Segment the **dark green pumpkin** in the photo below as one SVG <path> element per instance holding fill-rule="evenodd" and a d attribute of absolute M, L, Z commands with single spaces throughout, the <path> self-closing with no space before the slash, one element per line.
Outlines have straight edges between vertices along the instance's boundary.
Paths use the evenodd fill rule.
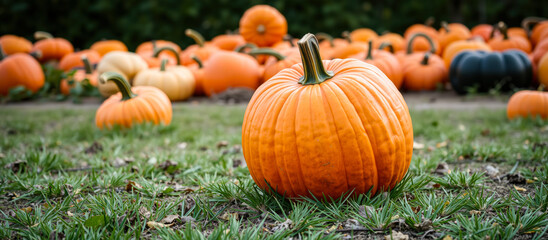
<path fill-rule="evenodd" d="M 469 51 L 465 51 L 457 55 L 453 60 L 450 67 L 450 81 L 453 88 L 458 94 L 466 94 L 468 89 L 475 88 L 480 92 L 486 92 L 496 87 L 500 87 L 500 90 L 507 91 L 513 88 L 526 88 L 531 85 L 532 77 L 532 64 L 526 54 L 518 50 L 508 50 L 501 52 Z"/>

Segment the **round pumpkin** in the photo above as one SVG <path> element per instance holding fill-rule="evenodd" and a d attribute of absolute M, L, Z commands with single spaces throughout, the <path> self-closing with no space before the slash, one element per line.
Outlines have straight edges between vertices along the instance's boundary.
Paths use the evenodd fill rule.
<path fill-rule="evenodd" d="M 491 33 L 493 30 L 493 26 L 489 24 L 480 24 L 478 25 L 477 25 L 471 29 L 471 33 L 472 37 L 478 36 L 481 37 L 486 43 L 490 38 Z"/>
<path fill-rule="evenodd" d="M 113 51 L 106 54 L 97 65 L 97 71 L 99 75 L 105 72 L 116 72 L 122 75 L 125 79 L 132 80 L 136 74 L 143 70 L 148 68 L 147 63 L 138 55 L 134 53 L 130 52 L 117 51 Z M 112 82 L 107 82 L 103 83 L 99 82 L 98 89 L 102 96 L 107 97 L 111 96 L 119 91 L 115 84 Z"/>
<path fill-rule="evenodd" d="M 491 49 L 486 43 L 481 40 L 477 40 L 471 39 L 473 40 L 462 40 L 454 42 L 444 49 L 442 56 L 444 62 L 447 69 L 449 69 L 449 68 L 454 57 L 459 53 L 465 50 L 483 50 L 488 52 L 492 50 Z"/>
<path fill-rule="evenodd" d="M 544 40 L 539 42 L 534 49 L 533 53 L 532 51 L 533 60 L 534 64 L 538 65 L 539 62 L 542 57 L 548 53 L 548 38 Z"/>
<path fill-rule="evenodd" d="M 512 95 L 508 102 L 507 109 L 507 115 L 509 119 L 514 119 L 520 117 L 526 118 L 531 117 L 535 118 L 537 116 L 543 119 L 548 119 L 548 92 L 535 91 L 527 90 L 519 91 Z"/>
<path fill-rule="evenodd" d="M 102 41 L 98 41 L 91 45 L 90 49 L 93 50 L 97 51 L 101 57 L 108 53 L 112 51 L 128 51 L 128 49 L 126 45 L 122 42 L 118 40 L 100 40 Z"/>
<path fill-rule="evenodd" d="M 376 67 L 356 59 L 339 59 L 322 61 L 320 56 L 316 38 L 311 34 L 307 34 L 298 43 L 302 58 L 302 63 L 283 70 L 262 85 L 254 94 L 246 109 L 242 129 L 242 147 L 244 156 L 251 175 L 257 185 L 267 191 L 273 191 L 290 198 L 311 197 L 335 199 L 350 191 L 355 195 L 366 193 L 374 194 L 380 191 L 387 191 L 395 186 L 405 176 L 412 156 L 413 134 L 411 120 L 407 106 L 401 94 L 385 75 Z"/>
<path fill-rule="evenodd" d="M 163 58 L 168 58 L 168 65 L 178 65 L 180 48 L 176 43 L 170 41 L 162 40 L 155 40 L 142 43 L 138 46 L 135 52 L 144 59 L 147 64 L 149 68 L 159 67 Z M 156 54 L 160 48 L 164 48 L 165 47 L 170 48 L 175 51 L 163 52 L 163 51 L 158 55 Z"/>
<path fill-rule="evenodd" d="M 60 83 L 60 92 L 64 95 L 69 95 L 71 89 L 75 86 L 76 82 L 82 82 L 87 80 L 91 86 L 98 87 L 98 75 L 97 71 L 94 71 L 91 63 L 86 55 L 81 55 L 81 60 L 85 69 L 77 69 L 74 73 L 70 79 L 62 79 Z"/>
<path fill-rule="evenodd" d="M 100 61 L 101 57 L 99 53 L 97 51 L 93 50 L 89 49 L 91 50 L 84 50 L 76 52 L 70 53 L 64 56 L 59 63 L 58 68 L 64 71 L 68 71 L 76 67 L 84 67 L 84 63 L 82 61 L 82 56 L 86 56 L 88 60 L 91 64 L 96 64 Z"/>
<path fill-rule="evenodd" d="M 373 42 L 374 44 L 374 48 L 379 49 L 388 50 L 385 48 L 381 48 L 381 45 L 386 42 L 391 43 L 389 44 L 393 47 L 392 48 L 391 52 L 395 52 L 400 51 L 405 49 L 405 39 L 400 35 L 396 33 L 385 33 L 379 37 Z"/>
<path fill-rule="evenodd" d="M 210 96 L 221 93 L 229 88 L 244 87 L 254 90 L 258 87 L 261 75 L 258 62 L 252 57 L 246 54 L 230 51 L 225 51 L 221 50 L 216 52 L 206 61 L 205 60 L 203 69 L 204 73 L 202 85 L 207 96 Z"/>
<path fill-rule="evenodd" d="M 193 61 L 192 56 L 197 56 L 201 61 L 206 61 L 212 54 L 220 49 L 214 45 L 206 43 L 202 35 L 198 32 L 194 30 L 190 29 L 186 29 L 185 34 L 189 37 L 193 39 L 196 43 L 187 47 L 184 51 L 182 51 L 179 55 L 182 65 L 187 65 L 194 64 L 194 59 Z"/>
<path fill-rule="evenodd" d="M 335 49 L 348 45 L 349 43 L 347 40 L 339 38 L 334 39 L 331 35 L 324 33 L 317 33 L 316 36 L 320 43 L 319 43 L 321 55 L 324 59 L 334 59 L 333 54 L 335 50 Z"/>
<path fill-rule="evenodd" d="M 9 55 L 17 53 L 30 53 L 33 47 L 32 43 L 28 40 L 22 37 L 7 34 L 0 37 L 0 45 L 5 54 Z"/>
<path fill-rule="evenodd" d="M 246 43 L 245 40 L 241 35 L 237 34 L 226 34 L 222 35 L 219 35 L 211 39 L 211 45 L 215 46 L 219 49 L 230 51 L 236 50 L 235 49 L 235 48 Z"/>
<path fill-rule="evenodd" d="M 538 81 L 546 87 L 548 87 L 548 54 L 544 54 L 544 55 L 539 62 L 537 70 L 538 70 Z"/>
<path fill-rule="evenodd" d="M 431 54 L 429 51 L 425 53 L 416 53 L 407 57 L 403 65 L 403 85 L 404 89 L 412 91 L 429 91 L 436 90 L 439 85 L 446 81 L 448 75 L 448 71 L 443 61 L 439 56 Z"/>
<path fill-rule="evenodd" d="M 485 92 L 498 86 L 503 92 L 514 87 L 519 88 L 525 88 L 530 86 L 532 79 L 532 66 L 531 62 L 526 54 L 519 50 L 508 50 L 501 52 L 469 51 L 463 51 L 454 58 L 450 68 L 450 81 L 453 88 L 458 94 L 465 94 L 469 88 L 477 88 L 477 92 Z"/>
<path fill-rule="evenodd" d="M 336 58 L 344 59 L 356 54 L 366 52 L 368 47 L 367 43 L 362 42 L 358 42 L 352 41 L 348 32 L 343 32 L 343 36 L 348 42 L 348 44 L 344 45 L 340 45 L 339 47 L 335 47 L 332 53 L 331 57 L 335 59 Z"/>
<path fill-rule="evenodd" d="M 254 55 L 264 55 L 264 54 L 273 56 L 274 58 L 269 59 L 264 65 L 264 71 L 261 83 L 268 80 L 282 70 L 300 62 L 300 57 L 295 55 L 285 56 L 271 49 L 264 48 L 260 49 L 255 49 L 250 51 L 249 54 Z"/>
<path fill-rule="evenodd" d="M 373 30 L 368 28 L 358 28 L 360 29 L 356 29 L 351 32 L 349 38 L 350 36 L 351 41 L 356 42 L 360 42 L 367 43 L 371 40 L 376 40 L 374 39 L 378 38 L 378 34 Z"/>
<path fill-rule="evenodd" d="M 488 41 L 488 45 L 495 51 L 502 51 L 510 49 L 518 49 L 526 53 L 530 53 L 532 49 L 531 45 L 527 39 L 519 36 L 509 36 L 508 34 L 506 25 L 502 22 L 499 22 L 494 28 L 491 37 L 492 38 Z M 495 36 L 495 31 L 499 31 L 502 35 Z"/>
<path fill-rule="evenodd" d="M 525 29 L 529 36 L 532 46 L 536 46 L 541 41 L 541 37 L 543 32 L 548 32 L 548 20 L 544 18 L 534 17 L 528 17 L 522 20 L 522 28 Z M 531 29 L 531 25 L 534 25 L 533 29 Z"/>
<path fill-rule="evenodd" d="M 45 76 L 39 63 L 31 56 L 25 53 L 17 53 L 7 56 L 3 53 L 1 45 L 0 47 L 0 95 L 6 96 L 12 88 L 22 86 L 34 93 L 36 93 L 45 83 Z"/>
<path fill-rule="evenodd" d="M 135 124 L 140 124 L 146 122 L 150 122 L 156 125 L 160 124 L 169 125 L 172 119 L 172 107 L 169 98 L 160 90 L 154 87 L 147 86 L 131 87 L 121 74 L 114 72 L 105 72 L 99 76 L 100 83 L 104 85 L 107 81 L 111 81 L 119 88 L 119 92 L 105 100 L 97 110 L 95 120 L 96 124 L 99 129 L 110 129 L 116 126 L 123 128 L 130 128 Z"/>
<path fill-rule="evenodd" d="M 34 37 L 41 40 L 35 42 L 31 51 L 40 51 L 41 55 L 39 59 L 40 62 L 46 62 L 52 60 L 60 60 L 66 55 L 75 51 L 71 43 L 67 40 L 63 38 L 54 38 L 51 34 L 44 32 L 36 32 Z"/>
<path fill-rule="evenodd" d="M 436 34 L 436 38 L 432 38 L 429 34 L 420 32 L 416 32 L 408 37 L 406 37 L 406 49 L 408 53 L 413 52 L 421 52 L 430 51 L 436 55 L 440 55 L 441 54 L 441 50 L 437 35 Z"/>
<path fill-rule="evenodd" d="M 452 23 L 448 24 L 447 22 L 442 22 L 441 25 L 442 27 L 439 31 L 439 38 L 440 50 L 441 52 L 452 43 L 457 41 L 469 39 L 471 36 L 471 34 L 468 28 L 462 24 L 458 23 Z"/>
<path fill-rule="evenodd" d="M 176 66 L 166 67 L 167 63 L 167 59 L 163 59 L 160 68 L 148 69 L 139 72 L 135 77 L 133 81 L 133 86 L 152 86 L 158 88 L 166 94 L 171 101 L 182 101 L 192 96 L 195 86 L 195 80 L 191 71 L 187 68 L 183 66 Z"/>
<path fill-rule="evenodd" d="M 195 61 L 195 64 L 193 64 L 187 65 L 188 68 L 192 73 L 194 77 L 195 81 L 195 89 L 193 94 L 196 96 L 201 96 L 205 94 L 203 88 L 204 71 L 203 70 L 203 63 L 198 57 L 194 56 L 190 57 Z"/>
<path fill-rule="evenodd" d="M 255 5 L 246 11 L 240 20 L 239 25 L 240 33 L 246 41 L 254 44 L 260 47 L 266 47 L 271 46 L 276 43 L 283 40 L 283 38 L 287 33 L 287 23 L 285 17 L 276 9 L 267 5 Z"/>
<path fill-rule="evenodd" d="M 398 89 L 401 87 L 403 80 L 403 74 L 402 67 L 400 63 L 394 55 L 387 51 L 381 50 L 373 50 L 372 41 L 369 41 L 368 45 L 368 49 L 366 53 L 362 53 L 355 55 L 349 57 L 352 58 L 360 59 L 367 63 L 371 64 L 379 68 L 392 82 Z"/>

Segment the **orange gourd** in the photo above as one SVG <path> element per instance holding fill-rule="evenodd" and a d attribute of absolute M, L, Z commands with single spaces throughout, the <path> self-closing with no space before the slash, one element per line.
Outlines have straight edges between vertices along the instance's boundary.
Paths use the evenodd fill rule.
<path fill-rule="evenodd" d="M 491 51 L 491 47 L 481 40 L 477 40 L 471 39 L 473 40 L 462 40 L 454 42 L 444 49 L 442 56 L 444 62 L 447 69 L 449 69 L 451 63 L 454 57 L 458 55 L 458 53 L 459 53 L 465 50 L 478 50 Z"/>
<path fill-rule="evenodd" d="M 334 38 L 330 35 L 325 33 L 317 33 L 316 35 L 317 39 L 321 42 L 319 44 L 321 56 L 325 59 L 334 59 L 333 54 L 335 50 L 335 49 L 348 45 L 349 43 L 347 40 L 339 38 Z"/>
<path fill-rule="evenodd" d="M 265 62 L 264 67 L 264 71 L 262 79 L 261 84 L 268 80 L 282 70 L 290 67 L 297 63 L 301 62 L 300 57 L 295 55 L 283 55 L 271 49 L 264 48 L 262 49 L 255 49 L 249 52 L 249 54 L 254 55 L 264 55 L 264 54 L 273 56 L 275 58 L 270 58 Z"/>
<path fill-rule="evenodd" d="M 538 64 L 537 71 L 537 75 L 539 83 L 543 84 L 545 87 L 548 86 L 548 54 L 544 54 L 544 55 L 540 60 Z"/>
<path fill-rule="evenodd" d="M 441 23 L 442 27 L 439 31 L 439 38 L 440 50 L 441 52 L 452 43 L 461 40 L 465 40 L 470 38 L 471 34 L 468 28 L 462 24 L 458 23 L 452 23 L 448 24 L 447 22 L 443 22 Z"/>
<path fill-rule="evenodd" d="M 203 80 L 204 76 L 203 67 L 203 63 L 200 59 L 195 56 L 190 57 L 195 61 L 195 64 L 191 64 L 187 66 L 194 76 L 195 82 L 194 96 L 201 96 L 205 94 L 203 88 Z"/>
<path fill-rule="evenodd" d="M 355 195 L 366 193 L 374 194 L 380 191 L 387 191 L 395 186 L 405 176 L 412 156 L 413 134 L 411 120 L 407 106 L 402 96 L 390 81 L 378 68 L 355 59 L 339 59 L 322 61 L 320 56 L 316 38 L 311 34 L 307 34 L 298 43 L 301 52 L 302 62 L 280 72 L 260 87 L 253 96 L 246 109 L 242 129 L 242 147 L 244 156 L 251 175 L 258 186 L 267 191 L 274 191 L 289 198 L 310 197 L 335 199 L 350 191 Z"/>
<path fill-rule="evenodd" d="M 416 40 L 421 39 L 425 41 L 429 44 L 427 50 L 421 51 L 423 52 L 430 51 L 428 52 L 434 53 L 439 52 L 439 44 L 431 39 L 428 35 L 424 33 L 419 32 L 410 36 L 407 42 L 406 50 L 402 50 L 395 53 L 395 55 L 398 60 L 402 65 L 402 67 L 404 62 L 406 58 L 406 57 L 412 55 L 412 53 L 417 51 L 412 47 Z"/>
<path fill-rule="evenodd" d="M 0 45 L 5 54 L 9 55 L 17 53 L 30 53 L 32 49 L 33 45 L 30 41 L 22 37 L 17 36 L 7 34 L 9 35 L 4 35 L 0 37 Z"/>
<path fill-rule="evenodd" d="M 246 43 L 244 38 L 241 35 L 237 34 L 225 34 L 223 35 L 219 35 L 215 37 L 211 40 L 211 45 L 215 46 L 220 49 L 224 50 L 231 51 L 235 50 L 235 48 Z"/>
<path fill-rule="evenodd" d="M 509 49 L 517 49 L 521 50 L 526 53 L 530 53 L 532 49 L 531 50 L 531 45 L 528 40 L 522 37 L 518 36 L 509 36 L 507 32 L 507 27 L 503 22 L 499 22 L 494 28 L 491 34 L 492 38 L 488 41 L 488 45 L 495 51 L 503 51 Z M 495 36 L 495 31 L 500 31 L 501 35 Z"/>
<path fill-rule="evenodd" d="M 71 79 L 62 79 L 60 83 L 60 92 L 64 95 L 70 95 L 70 90 L 74 87 L 76 82 L 81 82 L 87 80 L 91 86 L 98 87 L 98 75 L 97 71 L 94 71 L 91 63 L 86 55 L 80 55 L 84 68 L 85 69 L 77 69 L 73 74 Z"/>
<path fill-rule="evenodd" d="M 64 56 L 59 63 L 59 69 L 60 69 L 64 71 L 68 71 L 76 67 L 84 67 L 84 63 L 82 61 L 82 56 L 86 56 L 88 60 L 91 64 L 96 64 L 100 61 L 101 57 L 100 55 L 97 51 L 93 50 L 89 49 L 91 50 L 84 50 L 76 52 L 70 53 Z"/>
<path fill-rule="evenodd" d="M 240 33 L 246 41 L 254 44 L 260 47 L 266 47 L 271 46 L 276 43 L 283 40 L 283 38 L 287 33 L 287 23 L 285 17 L 276 9 L 267 5 L 256 5 L 246 10 L 246 11 L 240 20 L 239 25 Z"/>
<path fill-rule="evenodd" d="M 367 43 L 361 42 L 356 42 L 351 40 L 348 32 L 343 32 L 343 36 L 348 42 L 348 44 L 344 45 L 340 45 L 339 47 L 335 47 L 331 55 L 331 57 L 335 59 L 336 58 L 344 59 L 356 54 L 366 52 L 368 47 Z"/>
<path fill-rule="evenodd" d="M 488 24 L 481 24 L 477 25 L 471 29 L 471 33 L 472 37 L 478 36 L 482 38 L 483 40 L 487 42 L 490 38 L 491 33 L 493 30 L 493 26 Z"/>
<path fill-rule="evenodd" d="M 548 92 L 535 91 L 527 90 L 523 90 L 517 92 L 510 97 L 507 107 L 507 115 L 509 119 L 514 119 L 520 117 L 526 118 L 529 117 L 539 117 L 543 119 L 548 119 Z"/>
<path fill-rule="evenodd" d="M 548 53 L 548 39 L 545 39 L 539 42 L 535 47 L 533 52 L 532 53 L 532 57 L 534 65 L 537 65 L 542 57 Z"/>
<path fill-rule="evenodd" d="M 96 42 L 89 48 L 98 52 L 101 57 L 108 53 L 112 51 L 128 51 L 128 49 L 126 45 L 122 42 L 118 40 L 102 40 L 100 41 Z"/>
<path fill-rule="evenodd" d="M 411 46 L 413 51 L 429 51 L 431 43 L 430 42 L 434 42 L 435 47 L 436 45 L 436 50 L 435 54 L 439 55 L 441 53 L 441 49 L 439 45 L 439 34 L 437 30 L 430 26 L 421 24 L 414 24 L 407 29 L 404 34 L 404 39 L 405 37 L 406 42 L 405 46 L 409 46 L 409 42 L 412 42 Z M 411 41 L 411 37 L 417 33 L 422 33 L 426 35 L 430 38 L 429 42 L 426 38 L 421 38 L 414 40 L 416 41 Z"/>
<path fill-rule="evenodd" d="M 182 65 L 189 65 L 194 63 L 192 56 L 197 56 L 200 60 L 205 61 L 215 52 L 219 50 L 219 48 L 211 44 L 207 44 L 204 39 L 202 35 L 196 31 L 191 29 L 186 29 L 185 34 L 196 42 L 196 44 L 191 45 L 179 54 L 181 61 Z"/>
<path fill-rule="evenodd" d="M 110 129 L 116 126 L 123 128 L 130 128 L 134 125 L 146 122 L 150 122 L 156 125 L 162 124 L 169 125 L 172 119 L 172 107 L 169 98 L 160 90 L 154 87 L 146 86 L 131 87 L 122 75 L 115 72 L 107 72 L 100 75 L 99 80 L 101 84 L 106 84 L 107 81 L 113 81 L 119 89 L 119 92 L 105 100 L 97 110 L 95 120 L 96 124 L 99 129 Z"/>
<path fill-rule="evenodd" d="M 160 67 L 162 58 L 168 58 L 168 65 L 176 65 L 178 60 L 178 54 L 181 50 L 177 44 L 170 41 L 162 40 L 155 40 L 142 43 L 138 46 L 135 52 L 143 58 L 147 64 L 149 68 Z M 162 52 L 158 55 L 154 54 L 158 51 L 157 50 L 165 47 L 170 48 L 176 51 L 174 52 L 171 51 L 167 52 Z"/>
<path fill-rule="evenodd" d="M 371 40 L 374 40 L 379 37 L 377 33 L 373 30 L 368 28 L 360 28 L 354 30 L 350 33 L 350 37 L 351 41 L 356 42 L 360 42 L 367 43 Z"/>
<path fill-rule="evenodd" d="M 18 86 L 22 86 L 34 93 L 38 91 L 45 83 L 45 76 L 39 63 L 31 56 L 25 53 L 16 53 L 12 55 L 6 56 L 3 51 L 0 45 L 0 95 L 7 96 L 10 90 Z"/>
<path fill-rule="evenodd" d="M 435 90 L 441 84 L 447 80 L 448 75 L 448 71 L 443 61 L 439 56 L 427 52 L 425 53 L 416 53 L 406 58 L 403 64 L 403 73 L 404 77 L 403 84 L 404 89 L 412 91 L 430 91 Z"/>
<path fill-rule="evenodd" d="M 55 38 L 49 33 L 39 31 L 35 33 L 35 38 L 40 40 L 35 42 L 31 51 L 41 51 L 41 56 L 39 59 L 40 62 L 46 62 L 52 60 L 60 60 L 66 55 L 75 51 L 71 43 L 67 40 L 63 38 Z"/>
<path fill-rule="evenodd" d="M 401 87 L 403 80 L 403 74 L 402 67 L 400 63 L 394 55 L 387 51 L 381 50 L 373 50 L 372 41 L 370 41 L 367 53 L 361 53 L 350 57 L 353 58 L 360 59 L 367 63 L 371 64 L 379 68 L 392 82 L 398 89 Z"/>
<path fill-rule="evenodd" d="M 392 47 L 390 51 L 393 52 L 397 52 L 405 49 L 405 39 L 400 35 L 396 33 L 385 33 L 376 39 L 373 43 L 374 48 L 377 49 L 381 49 L 381 48 L 380 48 L 383 43 L 389 43 L 391 47 Z M 383 50 L 387 50 L 386 48 L 386 44 Z"/>
<path fill-rule="evenodd" d="M 210 96 L 221 93 L 229 88 L 240 88 L 238 87 L 248 88 L 254 90 L 258 87 L 261 75 L 258 62 L 252 57 L 246 54 L 230 51 L 225 51 L 221 50 L 212 54 L 208 60 L 204 62 L 204 66 L 203 68 L 204 74 L 202 84 L 204 91 L 207 96 Z"/>

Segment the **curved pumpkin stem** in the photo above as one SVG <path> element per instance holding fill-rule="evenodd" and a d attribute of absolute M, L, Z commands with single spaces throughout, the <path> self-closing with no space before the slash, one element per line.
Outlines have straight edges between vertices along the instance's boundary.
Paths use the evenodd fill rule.
<path fill-rule="evenodd" d="M 342 37 L 350 43 L 352 43 L 352 41 L 350 37 L 350 33 L 349 31 L 345 31 L 341 33 Z"/>
<path fill-rule="evenodd" d="M 441 23 L 441 27 L 448 33 L 450 32 L 450 29 L 447 22 L 446 21 L 442 21 Z"/>
<path fill-rule="evenodd" d="M 181 62 L 180 57 L 176 50 L 171 47 L 167 46 L 163 46 L 165 47 L 158 48 L 154 50 L 153 57 L 157 58 L 162 51 L 168 51 L 174 54 L 176 58 L 177 62 L 177 65 L 181 65 Z"/>
<path fill-rule="evenodd" d="M 372 45 L 372 40 L 369 40 L 368 43 L 368 48 L 366 56 L 366 58 L 364 59 L 369 60 L 373 60 L 372 51 L 373 46 Z"/>
<path fill-rule="evenodd" d="M 82 61 L 84 65 L 85 73 L 88 74 L 92 74 L 93 70 L 91 63 L 90 64 L 89 60 L 86 55 L 82 55 L 81 58 Z"/>
<path fill-rule="evenodd" d="M 99 76 L 99 82 L 103 84 L 104 84 L 109 80 L 114 82 L 117 86 L 122 95 L 122 101 L 128 100 L 137 96 L 138 95 L 134 94 L 131 90 L 131 87 L 127 80 L 120 74 L 116 72 L 105 72 Z"/>
<path fill-rule="evenodd" d="M 36 31 L 34 34 L 34 38 L 37 40 L 47 39 L 51 39 L 54 38 L 53 35 L 47 32 L 43 31 Z"/>
<path fill-rule="evenodd" d="M 394 48 L 392 44 L 390 42 L 386 41 L 382 43 L 381 44 L 378 49 L 381 50 L 385 50 L 383 49 L 387 47 L 389 48 L 389 52 L 394 53 Z"/>
<path fill-rule="evenodd" d="M 161 61 L 160 67 L 160 71 L 163 72 L 166 70 L 166 66 L 168 62 L 168 59 L 167 58 L 163 58 Z"/>
<path fill-rule="evenodd" d="M 203 63 L 201 59 L 195 55 L 192 55 L 191 58 L 193 60 L 198 64 L 198 66 L 200 69 L 203 68 Z"/>
<path fill-rule="evenodd" d="M 291 35 L 287 34 L 283 37 L 283 40 L 289 42 L 289 43 L 291 47 L 295 47 L 295 45 L 293 41 L 293 37 Z"/>
<path fill-rule="evenodd" d="M 257 45 L 256 45 L 252 43 L 247 43 L 237 47 L 234 51 L 241 53 L 244 53 L 245 50 L 248 49 L 248 48 L 254 50 L 252 49 L 256 49 L 258 48 Z"/>
<path fill-rule="evenodd" d="M 42 52 L 38 50 L 36 50 L 29 53 L 29 55 L 30 55 L 37 60 L 39 60 L 42 56 Z"/>
<path fill-rule="evenodd" d="M 303 85 L 308 85 L 319 84 L 333 77 L 334 76 L 333 72 L 328 71 L 324 68 L 322 60 L 319 51 L 318 41 L 313 34 L 308 33 L 299 40 L 297 44 L 298 45 L 301 56 L 304 71 L 304 75 L 299 79 L 299 83 Z"/>
<path fill-rule="evenodd" d="M 276 58 L 278 60 L 276 61 L 285 60 L 283 59 L 287 58 L 278 52 L 272 49 L 266 48 L 257 48 L 259 49 L 254 49 L 247 53 L 254 56 L 263 54 L 272 56 Z"/>
<path fill-rule="evenodd" d="M 317 33 L 316 35 L 317 39 L 321 41 L 324 40 L 329 42 L 331 47 L 335 47 L 334 40 L 333 42 L 333 37 L 330 35 L 326 33 Z"/>
<path fill-rule="evenodd" d="M 428 65 L 429 58 L 431 53 L 430 52 L 426 52 L 422 61 L 421 60 L 421 65 Z"/>
<path fill-rule="evenodd" d="M 411 54 L 412 52 L 412 45 L 414 41 L 417 37 L 422 37 L 426 39 L 429 43 L 431 48 L 430 51 L 430 52 L 434 53 L 436 52 L 436 48 L 431 38 L 426 34 L 420 32 L 412 35 L 409 40 L 407 47 L 407 54 Z"/>
<path fill-rule="evenodd" d="M 431 27 L 432 27 L 435 22 L 435 17 L 431 16 L 429 17 L 425 20 L 424 25 Z"/>
<path fill-rule="evenodd" d="M 185 35 L 193 39 L 196 43 L 198 45 L 201 47 L 204 47 L 205 43 L 205 41 L 202 35 L 198 32 L 192 29 L 186 29 L 185 31 Z"/>
<path fill-rule="evenodd" d="M 521 23 L 522 28 L 525 29 L 525 30 L 527 34 L 529 38 L 531 34 L 531 25 L 537 24 L 538 23 L 542 21 L 548 20 L 548 19 L 539 17 L 526 17 L 528 18 L 524 18 Z"/>
<path fill-rule="evenodd" d="M 490 39 L 492 39 L 493 38 L 496 31 L 498 31 L 503 35 L 503 39 L 506 40 L 508 39 L 507 28 L 506 24 L 503 22 L 501 21 L 499 22 L 493 26 L 493 29 L 490 34 Z"/>
<path fill-rule="evenodd" d="M 2 61 L 6 56 L 6 54 L 3 49 L 1 45 L 0 46 L 0 61 Z"/>

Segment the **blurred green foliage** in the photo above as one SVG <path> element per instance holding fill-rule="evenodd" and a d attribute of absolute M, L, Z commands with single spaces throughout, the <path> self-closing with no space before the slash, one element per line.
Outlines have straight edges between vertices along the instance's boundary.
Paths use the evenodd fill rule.
<path fill-rule="evenodd" d="M 289 33 L 297 38 L 308 32 L 324 32 L 338 36 L 345 30 L 350 30 L 361 27 L 369 27 L 380 33 L 388 30 L 401 33 L 411 24 L 423 22 L 432 15 L 436 20 L 435 27 L 439 27 L 439 22 L 443 20 L 461 22 L 469 26 L 481 23 L 493 24 L 501 20 L 507 22 L 509 26 L 518 26 L 523 18 L 529 16 L 548 17 L 548 5 L 536 0 L 462 0 L 458 1 L 440 0 L 423 1 L 419 0 L 400 1 L 394 0 L 377 1 L 337 0 L 296 1 L 290 0 L 275 1 L 191 0 L 127 0 L 123 1 L 107 0 L 81 1 L 69 0 L 0 0 L 0 34 L 16 34 L 30 39 L 34 31 L 39 30 L 48 31 L 54 35 L 67 38 L 79 49 L 87 48 L 94 42 L 101 39 L 119 39 L 126 43 L 130 49 L 134 49 L 141 42 L 153 39 L 164 39 L 174 41 L 184 47 L 192 42 L 183 34 L 186 28 L 198 29 L 208 40 L 212 37 L 238 28 L 239 20 L 246 9 L 257 4 L 268 4 L 274 6 L 286 16 L 289 24 Z"/>

